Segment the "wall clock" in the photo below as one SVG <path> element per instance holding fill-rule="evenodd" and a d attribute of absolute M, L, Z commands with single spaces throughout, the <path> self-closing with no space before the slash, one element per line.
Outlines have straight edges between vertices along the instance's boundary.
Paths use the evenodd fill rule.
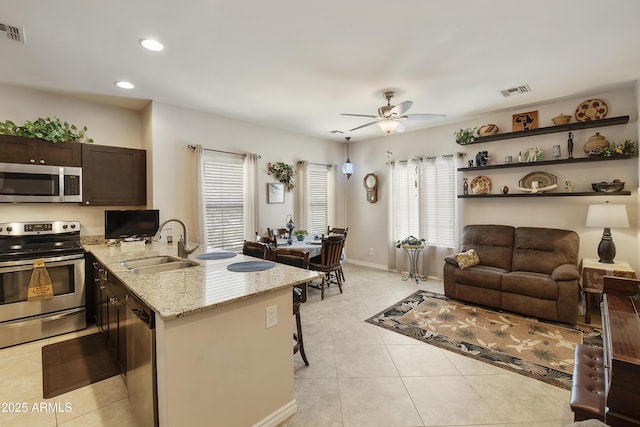
<path fill-rule="evenodd" d="M 377 202 L 377 194 L 378 178 L 376 174 L 370 173 L 364 177 L 363 183 L 364 181 L 364 186 L 366 190 L 366 197 L 368 202 L 373 203 Z"/>

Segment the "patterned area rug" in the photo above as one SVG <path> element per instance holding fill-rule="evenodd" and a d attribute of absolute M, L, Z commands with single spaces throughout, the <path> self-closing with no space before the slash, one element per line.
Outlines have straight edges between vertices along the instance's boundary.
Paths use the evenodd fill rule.
<path fill-rule="evenodd" d="M 434 345 L 567 389 L 571 388 L 574 349 L 576 344 L 582 343 L 602 347 L 601 330 L 578 324 L 575 329 L 567 325 L 562 325 L 472 305 L 450 299 L 445 296 L 425 291 L 419 291 L 380 313 L 365 321 L 419 340 Z"/>

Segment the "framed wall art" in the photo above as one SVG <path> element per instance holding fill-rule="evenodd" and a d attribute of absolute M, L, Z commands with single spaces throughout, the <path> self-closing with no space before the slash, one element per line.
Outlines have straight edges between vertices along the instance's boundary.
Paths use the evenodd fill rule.
<path fill-rule="evenodd" d="M 283 183 L 267 183 L 267 201 L 269 204 L 278 203 L 283 203 L 285 202 L 284 198 L 285 190 Z"/>
<path fill-rule="evenodd" d="M 515 133 L 515 131 L 524 131 L 532 129 L 538 128 L 538 110 L 529 112 L 514 114 L 512 118 L 512 129 Z"/>

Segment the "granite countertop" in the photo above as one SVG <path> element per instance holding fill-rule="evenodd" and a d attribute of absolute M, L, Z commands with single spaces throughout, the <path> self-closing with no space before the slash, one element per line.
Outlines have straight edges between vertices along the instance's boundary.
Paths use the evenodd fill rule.
<path fill-rule="evenodd" d="M 158 243 L 146 244 L 140 242 L 110 246 L 103 244 L 85 244 L 85 250 L 90 252 L 133 292 L 153 309 L 162 319 L 167 320 L 214 308 L 219 306 L 309 281 L 320 276 L 318 272 L 306 270 L 277 263 L 270 269 L 254 272 L 233 272 L 226 269 L 228 264 L 245 261 L 254 261 L 257 259 L 240 254 L 231 258 L 216 260 L 200 260 L 195 257 L 206 251 L 198 250 L 189 256 L 190 260 L 197 262 L 201 265 L 183 269 L 153 274 L 134 274 L 121 264 L 125 261 L 162 255 L 177 256 L 177 244 Z"/>

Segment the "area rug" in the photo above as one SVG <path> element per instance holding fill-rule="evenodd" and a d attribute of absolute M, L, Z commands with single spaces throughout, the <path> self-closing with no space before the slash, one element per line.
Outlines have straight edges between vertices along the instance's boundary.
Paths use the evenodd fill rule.
<path fill-rule="evenodd" d="M 88 335 L 52 344 L 42 347 L 43 387 L 43 398 L 50 398 L 111 377 L 121 372 L 106 344 L 104 337 L 99 333 Z"/>
<path fill-rule="evenodd" d="M 513 314 L 476 306 L 447 298 L 446 296 L 426 291 L 419 291 L 365 321 L 426 343 L 434 345 L 567 389 L 571 388 L 575 344 L 583 343 L 595 346 L 603 346 L 600 329 L 578 324 L 574 327 L 542 321 Z"/>

